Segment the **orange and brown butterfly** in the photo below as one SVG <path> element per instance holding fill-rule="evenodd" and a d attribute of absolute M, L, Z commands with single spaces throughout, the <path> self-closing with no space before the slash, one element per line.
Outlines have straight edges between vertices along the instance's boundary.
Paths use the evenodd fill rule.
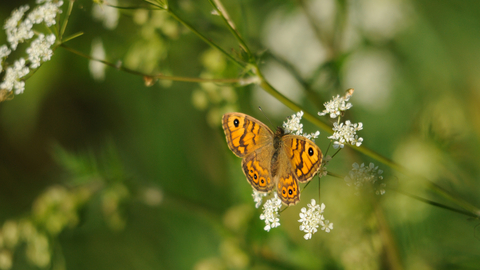
<path fill-rule="evenodd" d="M 269 192 L 276 188 L 279 197 L 284 204 L 289 205 L 295 205 L 300 199 L 299 182 L 303 183 L 307 182 L 313 178 L 320 168 L 323 156 L 321 150 L 310 140 L 302 136 L 286 134 L 283 128 L 278 127 L 275 133 L 267 126 L 258 120 L 248 115 L 241 113 L 236 112 L 223 115 L 222 124 L 226 136 L 227 144 L 233 153 L 242 159 L 242 168 L 250 185 L 257 191 L 262 193 Z"/>

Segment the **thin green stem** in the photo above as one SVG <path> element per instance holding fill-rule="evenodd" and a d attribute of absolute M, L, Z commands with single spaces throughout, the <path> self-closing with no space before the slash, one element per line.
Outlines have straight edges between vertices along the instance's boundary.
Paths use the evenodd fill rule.
<path fill-rule="evenodd" d="M 221 48 L 216 44 L 210 40 L 194 28 L 192 25 L 185 21 L 181 18 L 169 7 L 168 6 L 167 12 L 175 19 L 181 23 L 191 31 L 197 35 L 199 37 L 205 42 L 218 50 L 228 58 L 241 69 L 245 69 L 245 64 L 242 63 L 229 54 Z"/>
<path fill-rule="evenodd" d="M 340 152 L 342 148 L 339 148 L 332 156 L 332 158 Z"/>
<path fill-rule="evenodd" d="M 61 43 L 65 43 L 84 34 L 83 32 L 79 32 L 74 34 L 70 36 L 69 36 L 66 38 L 61 40 Z"/>
<path fill-rule="evenodd" d="M 151 75 L 153 74 L 146 74 L 133 70 L 124 67 L 120 65 L 111 63 L 107 61 L 95 58 L 89 55 L 82 53 L 63 44 L 62 43 L 61 47 L 73 53 L 90 60 L 99 62 L 119 70 L 124 71 L 131 74 L 138 75 L 143 77 L 155 79 L 176 81 L 189 82 L 202 82 L 225 83 L 238 83 L 242 80 L 238 78 L 224 79 L 216 79 L 200 78 L 184 77 L 174 76 L 170 76 L 159 74 Z"/>
<path fill-rule="evenodd" d="M 444 205 L 427 199 L 422 198 L 418 196 L 410 194 L 404 191 L 397 189 L 392 188 L 390 189 L 401 194 L 422 202 L 429 204 L 433 206 L 448 210 L 466 215 L 471 217 L 478 218 L 479 218 L 479 216 L 467 211 L 460 210 L 455 208 Z"/>
<path fill-rule="evenodd" d="M 233 34 L 239 43 L 239 44 L 245 51 L 248 55 L 250 59 L 248 60 L 253 60 L 253 55 L 245 42 L 236 29 L 233 23 L 230 19 L 220 0 L 209 0 L 212 5 L 222 19 L 223 19 L 231 33 Z"/>
<path fill-rule="evenodd" d="M 68 10 L 67 8 L 67 13 L 61 26 L 61 28 L 59 34 L 59 40 L 63 41 L 62 39 L 66 29 L 67 23 L 68 25 L 69 18 L 71 15 L 72 10 L 73 8 L 74 2 L 75 1 L 71 0 L 69 2 Z"/>
<path fill-rule="evenodd" d="M 307 95 L 308 101 L 309 101 L 318 109 L 320 109 L 324 103 L 314 91 L 311 86 L 311 84 L 304 79 L 301 75 L 297 68 L 295 67 L 290 63 L 281 57 L 275 54 L 270 51 L 266 52 L 266 53 L 290 72 L 297 81 L 298 82 L 302 85 Z"/>
<path fill-rule="evenodd" d="M 327 123 L 323 122 L 319 119 L 313 115 L 307 112 L 298 105 L 289 99 L 279 92 L 268 82 L 260 71 L 256 65 L 253 71 L 260 79 L 260 86 L 268 93 L 278 100 L 291 109 L 296 112 L 300 111 L 304 111 L 304 118 L 320 128 L 330 133 L 333 133 L 331 127 Z"/>

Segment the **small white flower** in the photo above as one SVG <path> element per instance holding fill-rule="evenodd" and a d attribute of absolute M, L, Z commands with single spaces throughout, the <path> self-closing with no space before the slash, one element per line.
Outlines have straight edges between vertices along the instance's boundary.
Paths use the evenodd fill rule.
<path fill-rule="evenodd" d="M 326 109 L 321 112 L 317 113 L 321 116 L 323 116 L 329 113 L 331 118 L 335 118 L 340 115 L 345 111 L 351 108 L 352 104 L 351 103 L 347 103 L 352 95 L 353 93 L 353 89 L 349 89 L 344 96 L 337 95 L 336 97 L 332 97 L 332 100 L 328 101 L 329 102 L 324 103 L 325 108 Z"/>
<path fill-rule="evenodd" d="M 12 31 L 15 27 L 16 29 L 20 21 L 23 17 L 25 13 L 29 8 L 29 6 L 27 5 L 23 5 L 25 6 L 22 6 L 17 9 L 13 10 L 11 16 L 5 22 L 4 29 L 7 31 L 5 32 Z"/>
<path fill-rule="evenodd" d="M 266 193 L 262 193 L 255 190 L 253 190 L 253 192 L 252 197 L 254 198 L 255 206 L 256 208 L 260 208 L 259 207 L 262 203 L 263 197 L 264 197 L 268 194 Z"/>
<path fill-rule="evenodd" d="M 324 218 L 322 214 L 324 212 L 325 206 L 324 204 L 318 205 L 314 199 L 312 199 L 311 204 L 307 204 L 308 208 L 302 208 L 300 214 L 299 213 L 300 218 L 298 221 L 302 223 L 299 228 L 302 231 L 306 233 L 304 236 L 305 240 L 311 239 L 313 234 L 317 232 L 317 228 L 321 225 L 324 226 L 323 222 Z"/>
<path fill-rule="evenodd" d="M 4 58 L 8 56 L 11 52 L 11 51 L 8 47 L 8 46 L 4 44 L 5 45 L 0 46 L 0 58 Z"/>
<path fill-rule="evenodd" d="M 57 15 L 57 14 L 62 13 L 62 10 L 59 8 L 63 5 L 63 1 L 59 1 L 55 3 L 46 1 L 43 6 L 38 6 L 43 10 L 44 16 L 43 20 L 47 26 L 48 27 L 52 26 L 52 25 L 56 24 L 56 20 L 55 19 Z"/>
<path fill-rule="evenodd" d="M 63 5 L 63 1 L 59 1 L 55 3 L 50 1 L 37 1 L 37 4 L 45 3 L 44 5 L 38 6 L 29 13 L 28 18 L 29 19 L 35 24 L 39 24 L 43 22 L 49 27 L 57 23 L 55 19 L 57 15 L 63 11 L 59 8 Z"/>
<path fill-rule="evenodd" d="M 3 70 L 3 62 L 4 58 L 6 58 L 11 52 L 11 50 L 6 46 L 8 45 L 3 45 L 1 46 L 0 47 L 0 74 Z"/>
<path fill-rule="evenodd" d="M 103 3 L 102 5 L 96 4 L 95 3 L 92 10 L 92 14 L 95 19 L 99 21 L 103 21 L 103 24 L 105 28 L 111 30 L 115 29 L 118 23 L 119 13 L 117 8 L 111 7 L 107 5 L 117 6 L 117 0 L 109 0 L 107 1 L 102 1 Z"/>
<path fill-rule="evenodd" d="M 303 133 L 303 124 L 300 122 L 303 116 L 303 111 L 300 111 L 286 119 L 288 120 L 282 124 L 285 131 L 285 133 L 290 134 L 299 135 L 307 138 L 313 140 L 319 136 L 321 132 L 317 131 L 309 134 Z"/>
<path fill-rule="evenodd" d="M 356 189 L 359 189 L 368 184 L 373 186 L 374 191 L 377 195 L 381 195 L 385 194 L 385 189 L 386 185 L 383 181 L 383 176 L 381 175 L 383 171 L 378 169 L 378 167 L 371 163 L 367 166 L 363 163 L 359 165 L 355 162 L 352 166 L 353 168 L 345 178 L 345 180 L 348 186 L 355 186 Z"/>
<path fill-rule="evenodd" d="M 331 231 L 329 230 L 333 230 L 333 223 L 330 223 L 329 220 L 326 220 L 321 222 L 322 227 L 321 229 L 328 233 Z"/>
<path fill-rule="evenodd" d="M 303 111 L 300 111 L 295 114 L 294 113 L 291 117 L 287 118 L 287 121 L 283 123 L 283 127 L 286 133 L 289 133 L 297 135 L 301 135 L 303 132 L 303 126 L 300 122 L 303 116 Z"/>
<path fill-rule="evenodd" d="M 52 49 L 50 48 L 55 42 L 56 38 L 54 34 L 49 35 L 45 37 L 45 34 L 40 34 L 37 39 L 32 42 L 30 46 L 26 51 L 29 56 L 28 60 L 29 59 L 31 63 L 30 66 L 32 68 L 38 68 L 42 63 L 50 60 L 53 53 Z"/>
<path fill-rule="evenodd" d="M 364 138 L 358 137 L 355 132 L 363 129 L 363 125 L 361 122 L 357 124 L 357 123 L 353 124 L 348 120 L 344 123 L 339 124 L 335 123 L 333 128 L 334 134 L 328 137 L 330 139 L 335 140 L 334 145 L 335 150 L 337 147 L 343 148 L 345 144 L 349 144 L 354 145 L 358 147 L 362 144 Z"/>
<path fill-rule="evenodd" d="M 5 76 L 3 81 L 0 85 L 0 89 L 5 89 L 3 90 L 11 91 L 15 88 L 15 94 L 23 93 L 24 89 L 25 83 L 26 82 L 18 80 L 23 77 L 29 73 L 29 68 L 25 66 L 25 58 L 20 58 L 19 60 L 15 61 L 13 67 L 9 67 L 6 69 Z"/>
<path fill-rule="evenodd" d="M 10 29 L 6 29 L 7 40 L 10 44 L 12 49 L 14 50 L 17 48 L 18 44 L 30 39 L 34 36 L 34 33 L 32 29 L 33 25 L 32 21 L 28 19 L 26 19 L 17 26 L 19 27 L 15 27 Z"/>
<path fill-rule="evenodd" d="M 90 60 L 89 63 L 89 69 L 92 76 L 96 81 L 103 81 L 105 77 L 105 64 L 102 63 L 94 60 Z M 103 47 L 103 43 L 101 39 L 99 38 L 95 38 L 92 42 L 92 50 L 91 54 L 93 58 L 101 60 L 105 60 L 106 55 Z"/>
<path fill-rule="evenodd" d="M 278 198 L 277 193 L 274 193 L 274 198 L 267 200 L 263 206 L 264 211 L 263 212 L 260 216 L 260 220 L 265 220 L 266 225 L 263 229 L 269 232 L 271 228 L 274 228 L 280 226 L 279 217 L 278 211 L 282 205 L 281 200 Z"/>

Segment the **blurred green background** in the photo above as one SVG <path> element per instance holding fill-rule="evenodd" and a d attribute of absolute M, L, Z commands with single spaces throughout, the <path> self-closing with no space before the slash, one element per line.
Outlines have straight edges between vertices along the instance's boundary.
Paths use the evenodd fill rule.
<path fill-rule="evenodd" d="M 328 165 L 328 170 L 340 176 L 346 175 L 354 162 L 379 165 L 387 182 L 387 193 L 380 198 L 366 194 L 359 195 L 340 178 L 322 177 L 320 199 L 318 193 L 318 178 L 303 192 L 301 202 L 281 213 L 281 226 L 267 233 L 251 198 L 251 190 L 241 170 L 240 161 L 228 148 L 219 122 L 224 112 L 239 111 L 267 121 L 256 108 L 261 106 L 274 125 L 279 125 L 293 112 L 255 85 L 216 84 L 160 81 L 147 88 L 142 77 L 108 67 L 104 79 L 94 80 L 89 70 L 89 60 L 58 47 L 50 61 L 46 63 L 27 81 L 25 93 L 0 104 L 0 223 L 32 218 L 39 225 L 38 209 L 53 187 L 68 197 L 85 187 L 89 194 L 72 209 L 78 216 L 73 223 L 48 238 L 51 260 L 46 269 L 448 269 L 479 269 L 480 262 L 480 220 L 442 209 L 398 193 L 390 187 L 458 208 L 423 184 L 349 148 L 342 150 Z M 322 103 L 350 88 L 355 88 L 351 109 L 344 118 L 363 123 L 365 128 L 357 134 L 364 138 L 364 145 L 449 190 L 454 197 L 480 207 L 480 143 L 480 5 L 479 1 L 321 0 L 287 1 L 250 1 L 231 0 L 222 2 L 258 60 L 260 68 L 274 87 L 312 113 L 323 110 Z M 68 36 L 82 30 L 83 35 L 66 43 L 71 48 L 90 55 L 93 40 L 101 38 L 106 54 L 106 60 L 148 74 L 161 74 L 185 77 L 239 78 L 243 72 L 178 22 L 161 11 L 121 10 L 116 28 L 108 30 L 92 16 L 93 2 L 76 0 L 66 32 Z M 213 9 L 209 1 L 170 1 L 173 10 L 234 57 L 240 48 L 219 17 L 211 14 Z M 299 211 L 312 199 L 326 204 L 325 217 L 335 224 L 333 231 L 327 234 L 320 230 L 307 242 L 298 228 Z M 27 259 L 24 245 L 15 247 L 12 269 L 39 269 Z M 0 8 L 2 21 L 22 3 L 35 4 L 31 1 L 3 2 Z M 322 131 L 316 143 L 325 152 L 329 143 L 327 131 Z M 319 129 L 304 120 L 304 131 L 309 133 Z M 122 6 L 147 6 L 142 2 L 118 2 Z M 0 35 L 1 44 L 6 42 L 3 30 Z M 38 225 L 39 232 L 49 230 Z"/>

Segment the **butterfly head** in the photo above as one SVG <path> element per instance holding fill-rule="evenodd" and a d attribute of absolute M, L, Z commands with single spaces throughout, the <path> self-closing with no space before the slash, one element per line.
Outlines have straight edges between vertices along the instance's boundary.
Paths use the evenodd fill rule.
<path fill-rule="evenodd" d="M 281 136 L 285 135 L 285 131 L 282 127 L 278 126 L 275 133 L 275 137 L 283 137 Z"/>

